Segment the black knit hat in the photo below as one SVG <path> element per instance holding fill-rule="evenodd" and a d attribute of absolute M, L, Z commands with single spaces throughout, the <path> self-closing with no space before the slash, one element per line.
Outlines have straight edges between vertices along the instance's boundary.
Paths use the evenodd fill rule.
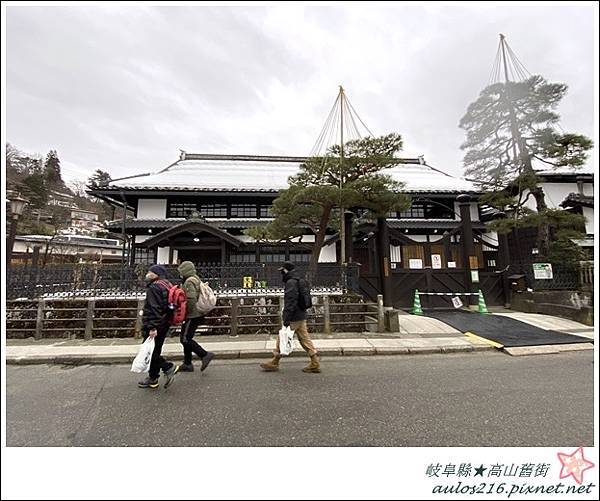
<path fill-rule="evenodd" d="M 167 270 L 164 266 L 156 264 L 157 265 L 153 265 L 147 270 L 150 272 L 154 273 L 160 277 L 161 278 L 165 278 L 168 274 Z"/>
<path fill-rule="evenodd" d="M 295 269 L 295 265 L 291 262 L 287 261 L 283 263 L 282 267 L 278 268 L 279 271 L 283 271 L 284 269 L 288 271 L 291 271 Z"/>

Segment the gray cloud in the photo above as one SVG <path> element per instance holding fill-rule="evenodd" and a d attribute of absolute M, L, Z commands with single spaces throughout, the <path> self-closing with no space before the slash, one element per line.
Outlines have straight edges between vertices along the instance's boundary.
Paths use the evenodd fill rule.
<path fill-rule="evenodd" d="M 529 71 L 569 84 L 569 93 L 560 107 L 563 128 L 594 136 L 594 6 L 446 6 L 433 4 L 424 6 L 260 7 L 151 7 L 147 6 L 7 7 L 7 140 L 26 151 L 43 153 L 56 147 L 69 178 L 84 178 L 96 168 L 107 170 L 115 177 L 161 168 L 176 159 L 179 148 L 197 152 L 308 155 L 334 100 L 339 83 L 344 85 L 354 106 L 375 134 L 398 131 L 405 136 L 405 155 L 423 154 L 431 163 L 454 174 L 460 174 L 462 154 L 459 148 L 465 134 L 456 126 L 467 106 L 487 83 L 498 43 L 498 32 L 503 32 Z"/>

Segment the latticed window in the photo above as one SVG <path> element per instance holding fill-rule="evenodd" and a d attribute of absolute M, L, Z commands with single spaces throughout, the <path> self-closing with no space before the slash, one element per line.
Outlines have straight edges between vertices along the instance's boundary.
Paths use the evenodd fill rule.
<path fill-rule="evenodd" d="M 202 204 L 200 207 L 200 212 L 202 216 L 207 217 L 227 217 L 227 204 Z"/>
<path fill-rule="evenodd" d="M 310 253 L 290 253 L 290 261 L 297 263 L 306 263 L 310 261 L 310 257 L 311 257 Z"/>
<path fill-rule="evenodd" d="M 254 204 L 231 204 L 231 217 L 244 217 L 257 218 L 257 206 Z"/>
<path fill-rule="evenodd" d="M 266 263 L 271 263 L 284 262 L 285 260 L 285 253 L 278 254 L 266 253 L 265 254 L 261 253 L 260 257 L 260 261 Z"/>
<path fill-rule="evenodd" d="M 155 260 L 154 250 L 136 246 L 135 251 L 134 260 L 136 264 L 150 265 L 154 264 Z"/>
<path fill-rule="evenodd" d="M 197 211 L 197 204 L 194 202 L 171 202 L 169 206 L 169 210 L 168 217 L 179 218 L 183 217 L 186 218 L 190 216 L 192 212 Z"/>
<path fill-rule="evenodd" d="M 425 208 L 424 204 L 420 203 L 415 203 L 408 209 L 399 213 L 399 218 L 425 218 Z"/>
<path fill-rule="evenodd" d="M 273 217 L 272 214 L 272 206 L 260 206 L 259 211 L 259 217 Z"/>
<path fill-rule="evenodd" d="M 253 263 L 256 261 L 256 257 L 255 253 L 243 253 L 241 254 L 232 254 L 230 257 L 230 262 L 233 263 Z"/>

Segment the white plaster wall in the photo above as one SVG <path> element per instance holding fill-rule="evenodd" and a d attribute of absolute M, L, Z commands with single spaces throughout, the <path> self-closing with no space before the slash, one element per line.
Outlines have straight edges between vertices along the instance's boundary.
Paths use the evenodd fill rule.
<path fill-rule="evenodd" d="M 169 252 L 170 248 L 168 247 L 158 247 L 157 258 L 157 264 L 170 264 L 169 261 Z"/>
<path fill-rule="evenodd" d="M 470 210 L 471 220 L 474 221 L 479 221 L 479 215 L 478 206 L 477 202 L 471 202 L 470 205 Z M 459 202 L 456 201 L 454 202 L 455 220 L 460 220 L 460 207 Z"/>
<path fill-rule="evenodd" d="M 152 235 L 136 235 L 135 238 L 135 243 L 139 243 L 143 242 L 148 239 L 152 237 Z"/>
<path fill-rule="evenodd" d="M 137 219 L 150 219 L 154 218 L 158 219 L 162 219 L 166 218 L 167 212 L 167 199 L 139 199 L 138 204 Z"/>
<path fill-rule="evenodd" d="M 308 243 L 315 242 L 315 235 L 311 234 L 309 235 L 303 235 L 302 238 L 302 243 Z M 296 237 L 289 240 L 292 242 L 299 242 L 301 237 Z"/>
<path fill-rule="evenodd" d="M 336 262 L 337 260 L 336 252 L 336 248 L 335 244 L 331 244 L 322 247 L 319 257 L 318 262 Z"/>
<path fill-rule="evenodd" d="M 583 207 L 583 214 L 586 219 L 586 233 L 589 234 L 594 234 L 594 210 L 593 208 Z"/>

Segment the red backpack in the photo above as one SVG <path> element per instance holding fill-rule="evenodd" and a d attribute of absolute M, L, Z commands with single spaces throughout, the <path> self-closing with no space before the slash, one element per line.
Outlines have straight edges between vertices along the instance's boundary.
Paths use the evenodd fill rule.
<path fill-rule="evenodd" d="M 179 286 L 173 285 L 169 282 L 165 280 L 157 280 L 157 282 L 168 291 L 168 308 L 167 313 L 169 317 L 169 323 L 172 325 L 178 325 L 185 321 L 187 306 L 187 298 L 184 290 Z"/>

